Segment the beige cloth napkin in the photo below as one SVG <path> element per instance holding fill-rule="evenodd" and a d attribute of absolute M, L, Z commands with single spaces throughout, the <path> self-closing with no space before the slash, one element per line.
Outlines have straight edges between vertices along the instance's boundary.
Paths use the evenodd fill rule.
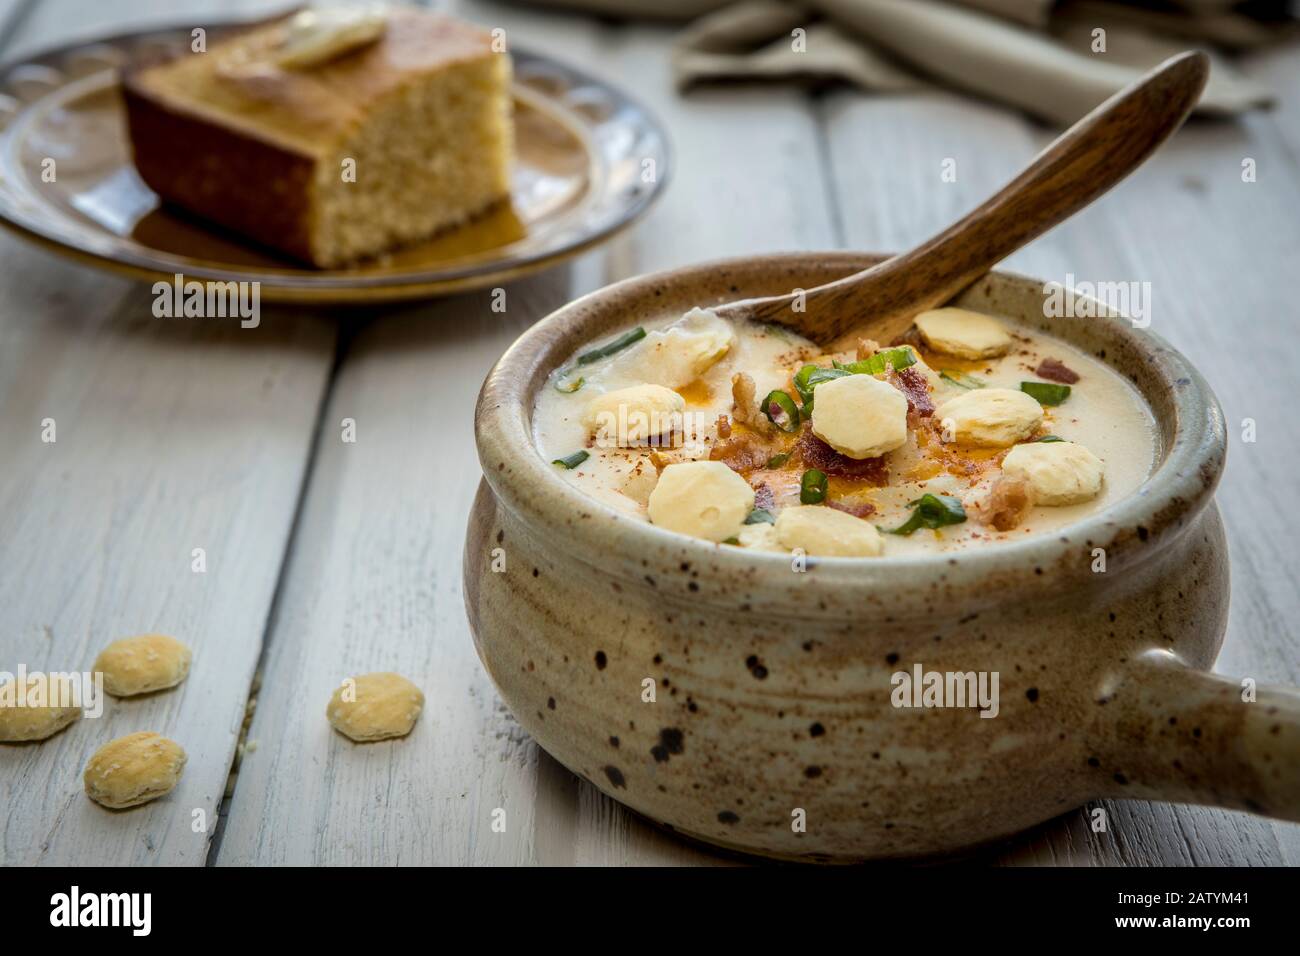
<path fill-rule="evenodd" d="M 674 75 L 681 90 L 702 82 L 746 80 L 846 81 L 867 90 L 888 92 L 944 86 L 1016 107 L 1050 122 L 1067 125 L 1161 60 L 1191 46 L 1208 50 L 1215 64 L 1199 113 L 1229 115 L 1273 103 L 1272 91 L 1236 71 L 1219 51 L 1251 49 L 1296 34 L 1286 1 L 1242 3 L 1232 0 L 824 0 L 522 0 L 533 5 L 577 8 L 608 15 L 690 21 L 674 44 Z M 1099 30 L 1104 30 L 1104 52 L 1096 49 Z"/>

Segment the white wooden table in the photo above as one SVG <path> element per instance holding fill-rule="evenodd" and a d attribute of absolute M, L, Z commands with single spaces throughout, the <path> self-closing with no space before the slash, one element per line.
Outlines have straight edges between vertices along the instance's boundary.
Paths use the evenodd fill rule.
<path fill-rule="evenodd" d="M 178 691 L 119 703 L 40 746 L 0 747 L 0 864 L 703 864 L 729 861 L 661 834 L 555 764 L 512 721 L 476 660 L 462 606 L 459 563 L 467 510 L 479 478 L 470 429 L 475 392 L 491 364 L 521 330 L 568 299 L 630 274 L 768 249 L 899 250 L 981 200 L 1053 135 L 1014 114 L 945 93 L 879 98 L 842 90 L 815 97 L 786 88 L 728 88 L 677 96 L 669 84 L 667 28 L 608 24 L 475 1 L 449 5 L 482 23 L 624 85 L 658 112 L 676 140 L 676 181 L 645 221 L 600 251 L 508 288 L 508 312 L 491 312 L 487 293 L 357 315 L 266 309 L 256 331 L 221 322 L 154 320 L 148 287 L 73 265 L 0 235 L 0 668 L 84 669 L 107 640 L 151 629 L 176 634 L 196 648 L 193 674 Z M 1219 498 L 1230 530 L 1235 587 L 1223 672 L 1300 684 L 1294 554 L 1300 519 L 1265 496 L 1295 497 L 1300 433 L 1293 411 L 1300 354 L 1294 287 L 1300 262 L 1300 49 L 1253 56 L 1244 67 L 1279 90 L 1282 108 L 1233 123 L 1194 123 L 1111 197 L 1015 257 L 1008 266 L 1050 279 L 1150 280 L 1154 296 L 1153 329 L 1181 347 L 1208 375 L 1226 410 L 1233 445 Z M 985 856 L 997 864 L 1298 864 L 1300 828 L 1218 810 L 1117 802 L 1108 833 L 1094 834 L 1079 810 Z M 0 59 L 103 31 L 280 6 L 251 0 L 0 0 Z M 191 758 L 180 786 L 166 799 L 128 813 L 109 814 L 85 799 L 79 779 L 86 757 L 107 738 L 148 728 L 180 740 Z M 357 747 L 330 731 L 322 711 L 335 684 L 350 673 L 393 669 L 424 687 L 428 709 L 409 740 Z M 231 798 L 223 803 L 249 699 L 257 701 Z M 1256 419 L 1258 442 L 1239 441 L 1242 419 Z M 39 440 L 45 417 L 57 420 L 57 443 Z M 1244 157 L 1256 159 L 1258 182 L 1241 182 Z M 207 573 L 192 572 L 192 549 L 206 549 Z M 341 441 L 341 419 L 356 420 L 356 443 Z M 957 182 L 940 180 L 946 158 L 957 160 Z M 505 833 L 491 828 L 494 808 L 506 809 Z"/>

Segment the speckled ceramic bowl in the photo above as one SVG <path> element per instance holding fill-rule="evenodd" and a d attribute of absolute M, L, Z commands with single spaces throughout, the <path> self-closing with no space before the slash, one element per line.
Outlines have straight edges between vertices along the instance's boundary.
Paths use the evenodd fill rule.
<path fill-rule="evenodd" d="M 1211 804 L 1300 820 L 1300 691 L 1262 688 L 1246 703 L 1240 682 L 1207 674 L 1223 638 L 1230 585 L 1224 531 L 1212 497 L 1226 455 L 1223 417 L 1205 381 L 1176 351 L 1121 319 L 1043 319 L 1043 282 L 993 273 L 959 298 L 960 304 L 1014 318 L 1080 345 L 1132 380 L 1155 412 L 1163 448 L 1157 469 L 1138 493 L 1058 533 L 962 553 L 899 559 L 816 559 L 798 574 L 788 557 L 713 545 L 623 517 L 572 489 L 537 452 L 531 438 L 530 411 L 548 373 L 580 346 L 627 324 L 704 305 L 818 285 L 878 260 L 858 254 L 793 254 L 704 265 L 625 281 L 565 306 L 522 336 L 489 374 L 477 408 L 478 449 L 485 477 L 470 517 L 465 562 L 465 598 L 480 657 L 520 724 L 556 759 L 634 810 L 691 837 L 742 851 L 815 862 L 941 854 L 1007 836 L 1097 798 L 1137 798 Z M 971 708 L 899 709 L 891 703 L 893 673 L 924 671 L 998 673 L 1000 713 L 990 720 Z M 1105 550 L 1105 572 L 1094 571 L 1098 549 Z"/>

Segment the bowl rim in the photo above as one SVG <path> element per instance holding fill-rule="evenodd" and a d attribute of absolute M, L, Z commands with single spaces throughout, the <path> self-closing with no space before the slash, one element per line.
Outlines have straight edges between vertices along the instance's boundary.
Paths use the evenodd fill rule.
<path fill-rule="evenodd" d="M 545 525 L 548 539 L 588 565 L 610 569 L 609 555 L 633 560 L 649 552 L 695 558 L 718 572 L 764 573 L 764 569 L 789 571 L 790 555 L 717 544 L 654 526 L 585 495 L 562 478 L 537 450 L 531 427 L 533 404 L 549 373 L 569 355 L 557 347 L 591 319 L 584 313 L 607 302 L 654 299 L 655 288 L 742 267 L 748 271 L 764 264 L 773 269 L 843 263 L 847 274 L 888 256 L 840 250 L 830 252 L 784 252 L 723 259 L 640 275 L 598 289 L 557 309 L 522 333 L 492 368 L 481 389 L 475 415 L 476 440 L 483 473 L 496 498 L 527 525 Z M 1156 334 L 1133 326 L 1129 318 L 1076 291 L 1076 301 L 1089 300 L 1098 313 L 1085 321 L 1107 323 L 1113 332 L 1136 345 L 1155 382 L 1170 390 L 1174 421 L 1165 423 L 1143 387 L 1105 358 L 1099 359 L 1135 386 L 1161 429 L 1170 435 L 1153 470 L 1138 489 L 1101 510 L 1056 530 L 980 547 L 929 554 L 879 557 L 807 557 L 819 573 L 786 577 L 817 578 L 828 587 L 890 588 L 910 585 L 933 570 L 957 584 L 985 582 L 992 573 L 1006 584 L 1008 574 L 1026 584 L 1025 574 L 1042 578 L 1048 565 L 1088 573 L 1092 548 L 1106 549 L 1106 571 L 1122 570 L 1172 544 L 1211 500 L 1224 466 L 1226 442 L 1223 412 L 1207 381 L 1182 354 Z M 991 270 L 990 275 L 1045 291 L 1048 281 L 1005 270 Z"/>

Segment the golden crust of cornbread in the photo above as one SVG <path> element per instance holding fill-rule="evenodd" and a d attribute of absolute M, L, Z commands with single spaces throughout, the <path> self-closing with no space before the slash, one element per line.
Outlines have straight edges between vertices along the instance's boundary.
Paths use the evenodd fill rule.
<path fill-rule="evenodd" d="M 122 86 L 136 166 L 144 181 L 166 200 L 304 260 L 322 265 L 313 244 L 314 189 L 323 164 L 336 177 L 339 152 L 373 111 L 422 81 L 463 64 L 505 55 L 491 51 L 492 35 L 478 27 L 441 15 L 405 8 L 392 8 L 385 34 L 377 41 L 307 69 L 289 70 L 276 65 L 273 52 L 283 36 L 285 17 L 269 21 L 213 46 L 207 53 L 187 53 L 169 62 L 126 70 Z"/>

